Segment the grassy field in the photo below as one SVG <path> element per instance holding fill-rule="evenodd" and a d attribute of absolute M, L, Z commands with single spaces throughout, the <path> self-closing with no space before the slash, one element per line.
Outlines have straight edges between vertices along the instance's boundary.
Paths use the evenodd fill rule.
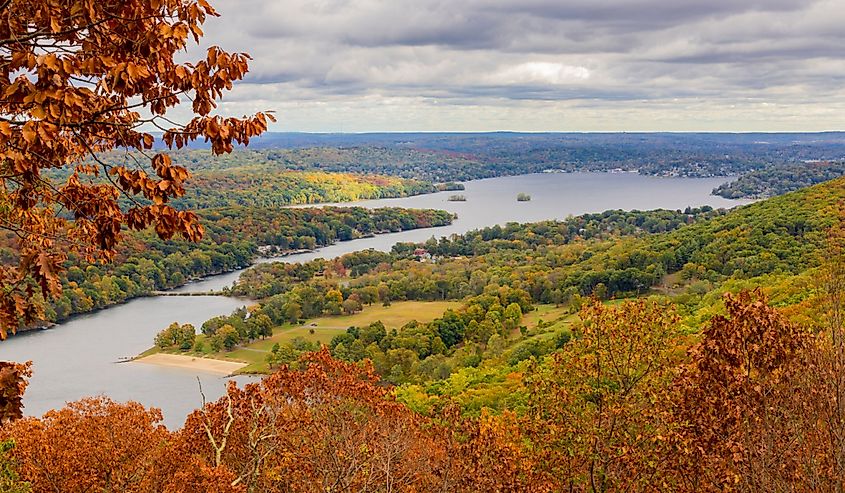
<path fill-rule="evenodd" d="M 288 343 L 298 337 L 310 342 L 328 344 L 335 335 L 345 332 L 347 328 L 352 326 L 363 327 L 380 320 L 388 330 L 401 327 L 412 320 L 428 322 L 440 316 L 448 309 L 458 308 L 462 303 L 456 302 L 429 302 L 407 301 L 394 303 L 388 307 L 377 305 L 365 307 L 363 311 L 353 315 L 327 316 L 309 320 L 301 325 L 285 325 L 274 329 L 274 335 L 266 340 L 258 341 L 230 352 L 215 353 L 212 357 L 250 363 L 241 371 L 245 373 L 267 371 L 266 357 L 275 343 Z"/>
<path fill-rule="evenodd" d="M 365 307 L 362 312 L 352 315 L 329 316 L 308 320 L 303 324 L 292 325 L 288 324 L 274 328 L 274 335 L 268 339 L 255 341 L 249 345 L 241 346 L 231 351 L 209 352 L 207 346 L 204 356 L 222 360 L 244 362 L 249 364 L 240 373 L 259 373 L 268 371 L 266 357 L 276 343 L 288 343 L 299 337 L 307 341 L 328 344 L 335 335 L 345 332 L 349 326 L 366 326 L 376 321 L 381 321 L 387 329 L 399 328 L 412 320 L 428 322 L 440 316 L 448 309 L 461 307 L 461 302 L 429 302 L 407 301 L 394 303 L 388 307 L 377 305 Z M 153 347 L 142 355 L 152 354 L 163 351 Z M 197 335 L 198 341 L 206 338 L 202 335 Z M 169 351 L 178 354 L 193 354 Z"/>
<path fill-rule="evenodd" d="M 551 338 L 555 336 L 561 331 L 565 329 L 569 329 L 570 325 L 578 318 L 578 315 L 570 313 L 569 307 L 561 307 L 553 305 L 537 305 L 535 310 L 525 315 L 523 319 L 523 324 L 529 329 L 529 336 L 543 340 Z M 538 327 L 540 321 L 544 322 L 544 328 Z"/>
<path fill-rule="evenodd" d="M 231 351 L 210 352 L 207 345 L 202 356 L 227 361 L 243 362 L 248 364 L 239 373 L 263 373 L 268 371 L 266 357 L 276 343 L 282 344 L 291 342 L 298 337 L 310 342 L 328 344 L 335 335 L 345 332 L 348 327 L 355 326 L 362 327 L 380 320 L 388 330 L 401 327 L 410 321 L 428 322 L 439 317 L 448 309 L 456 309 L 461 306 L 462 302 L 428 302 L 408 301 L 394 303 L 388 307 L 377 305 L 365 307 L 363 311 L 353 315 L 327 316 L 309 320 L 302 324 L 287 324 L 274 328 L 273 336 L 264 340 L 259 340 Z M 546 338 L 551 337 L 560 330 L 569 326 L 577 316 L 569 314 L 568 308 L 551 305 L 537 305 L 534 310 L 523 317 L 522 324 L 528 328 L 532 337 Z M 153 348 L 142 354 L 146 355 L 161 352 L 172 352 L 176 354 L 194 354 L 175 351 L 162 351 L 157 348 Z M 547 324 L 552 324 L 538 330 L 538 325 L 541 320 Z M 515 329 L 514 337 L 519 339 L 519 330 Z M 204 335 L 197 335 L 198 340 L 205 340 Z"/>
<path fill-rule="evenodd" d="M 540 321 L 548 322 L 552 322 L 569 315 L 569 306 L 544 305 L 535 305 L 535 310 L 530 312 L 523 317 L 522 324 L 531 329 L 537 326 Z"/>
<path fill-rule="evenodd" d="M 380 320 L 388 330 L 401 327 L 411 320 L 416 320 L 420 322 L 428 322 L 440 316 L 448 309 L 455 309 L 461 306 L 460 302 L 445 301 L 431 302 L 405 301 L 407 302 L 395 302 L 390 307 L 376 306 L 365 307 L 362 312 L 347 316 L 331 316 L 318 318 L 310 321 L 305 325 L 314 326 L 318 329 L 345 329 L 351 326 L 365 326 Z"/>

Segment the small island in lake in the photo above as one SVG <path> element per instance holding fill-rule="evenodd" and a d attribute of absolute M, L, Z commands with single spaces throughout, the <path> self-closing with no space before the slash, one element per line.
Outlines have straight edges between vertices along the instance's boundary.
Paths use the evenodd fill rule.
<path fill-rule="evenodd" d="M 522 202 L 526 202 L 531 200 L 531 196 L 529 194 L 525 193 L 519 193 L 517 196 L 517 201 Z"/>
<path fill-rule="evenodd" d="M 448 201 L 453 202 L 463 202 L 467 200 L 465 195 L 453 195 L 449 196 Z"/>

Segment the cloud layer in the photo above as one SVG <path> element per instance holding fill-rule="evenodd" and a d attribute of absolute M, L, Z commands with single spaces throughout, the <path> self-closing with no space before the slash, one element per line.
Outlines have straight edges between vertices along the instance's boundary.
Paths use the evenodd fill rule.
<path fill-rule="evenodd" d="M 218 44 L 230 51 L 247 51 L 254 57 L 249 78 L 227 97 L 223 111 L 239 114 L 261 109 L 276 109 L 280 120 L 277 130 L 319 131 L 488 130 L 678 130 L 770 131 L 844 129 L 845 121 L 845 1 L 836 0 L 462 0 L 219 0 L 212 2 L 223 16 L 207 22 L 205 44 Z"/>

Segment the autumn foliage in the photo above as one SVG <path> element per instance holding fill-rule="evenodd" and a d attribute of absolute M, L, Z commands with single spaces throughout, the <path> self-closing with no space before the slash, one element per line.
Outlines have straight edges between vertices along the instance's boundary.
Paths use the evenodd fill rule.
<path fill-rule="evenodd" d="M 790 484 L 806 472 L 791 461 L 799 459 L 794 450 L 786 453 L 797 419 L 795 385 L 807 369 L 800 364 L 803 352 L 811 342 L 810 334 L 791 324 L 767 303 L 760 293 L 743 292 L 736 296 L 726 296 L 725 303 L 729 317 L 716 316 L 705 331 L 703 340 L 690 350 L 690 362 L 682 369 L 671 391 L 671 419 L 676 425 L 670 438 L 675 451 L 670 455 L 677 473 L 673 487 L 690 491 L 737 489 L 749 491 L 771 490 L 777 480 Z"/>
<path fill-rule="evenodd" d="M 684 335 L 672 307 L 646 299 L 608 306 L 594 299 L 584 304 L 571 341 L 546 360 L 530 360 L 517 377 L 526 397 L 520 408 L 497 414 L 486 409 L 474 416 L 444 396 L 430 415 L 420 415 L 398 401 L 368 360 L 355 364 L 334 359 L 325 347 L 257 382 L 240 387 L 230 383 L 224 396 L 191 413 L 182 430 L 167 430 L 158 410 L 101 398 L 84 399 L 38 418 L 21 416 L 21 400 L 30 366 L 0 362 L 0 486 L 5 492 L 72 492 L 106 491 L 194 493 L 405 491 L 409 492 L 698 491 L 845 491 L 845 272 L 839 251 L 831 260 L 824 287 L 823 323 L 813 327 L 798 326 L 773 307 L 759 290 L 724 296 L 724 314 L 712 318 L 695 336 Z M 41 317 L 40 299 L 60 293 L 59 273 L 70 251 L 92 259 L 111 259 L 123 231 L 153 228 L 159 237 L 197 240 L 204 234 L 193 212 L 176 210 L 170 203 L 185 194 L 188 171 L 157 150 L 152 128 L 162 132 L 160 146 L 179 149 L 200 138 L 220 155 L 264 132 L 272 117 L 262 113 L 237 119 L 212 114 L 218 100 L 246 75 L 248 56 L 211 48 L 195 63 L 177 63 L 174 57 L 202 36 L 202 23 L 217 12 L 204 0 L 0 0 L 0 233 L 14 238 L 21 258 L 17 265 L 0 265 L 0 338 Z M 167 113 L 189 101 L 192 118 L 175 124 Z"/>
<path fill-rule="evenodd" d="M 22 417 L 22 401 L 23 395 L 28 384 L 27 378 L 31 375 L 31 361 L 25 364 L 21 364 L 12 362 L 0 362 L 0 425 L 8 421 L 18 419 Z"/>
<path fill-rule="evenodd" d="M 242 389 L 231 383 L 225 396 L 191 413 L 183 429 L 173 432 L 160 425 L 160 413 L 133 403 L 118 404 L 102 398 L 84 400 L 42 417 L 18 419 L 2 429 L 0 440 L 15 444 L 5 457 L 34 491 L 219 491 L 224 492 L 413 491 L 421 492 L 684 491 L 839 491 L 842 485 L 843 431 L 842 350 L 831 336 L 841 330 L 831 325 L 812 332 L 791 324 L 757 291 L 725 296 L 726 314 L 711 320 L 696 343 L 685 352 L 676 314 L 666 305 L 640 300 L 609 307 L 595 301 L 584 306 L 574 340 L 545 364 L 535 364 L 524 377 L 529 396 L 526 410 L 468 417 L 452 402 L 430 416 L 419 415 L 395 400 L 368 363 L 335 361 L 325 348 Z"/>
<path fill-rule="evenodd" d="M 152 226 L 162 239 L 178 234 L 194 241 L 203 234 L 194 212 L 174 210 L 169 201 L 184 194 L 188 170 L 173 164 L 166 153 L 152 151 L 156 140 L 149 129 L 160 130 L 165 148 L 180 148 L 199 137 L 210 143 L 213 153 L 225 153 L 265 131 L 271 116 L 260 113 L 250 117 L 226 118 L 212 114 L 217 100 L 247 73 L 248 55 L 227 53 L 216 46 L 208 49 L 204 58 L 193 63 L 178 63 L 174 56 L 202 36 L 202 23 L 217 12 L 204 0 L 8 0 L 0 3 L 0 220 L 0 232 L 15 237 L 20 255 L 19 265 L 0 265 L 0 338 L 40 316 L 36 293 L 45 297 L 59 293 L 58 274 L 68 251 L 78 251 L 90 257 L 110 258 L 124 228 L 139 230 Z M 167 117 L 169 110 L 188 101 L 194 117 L 180 124 Z M 107 164 L 100 155 L 109 151 L 123 153 L 123 164 Z M 70 169 L 61 182 L 51 177 L 50 169 Z M 122 196 L 130 205 L 122 208 L 119 201 Z"/>
<path fill-rule="evenodd" d="M 560 481 L 559 488 L 581 491 L 631 490 L 650 482 L 651 469 L 645 466 L 655 432 L 655 408 L 661 390 L 671 379 L 672 362 L 676 360 L 677 327 L 679 319 L 671 307 L 643 300 L 627 302 L 617 307 L 608 307 L 594 299 L 581 310 L 581 323 L 574 341 L 554 356 L 551 364 L 528 377 L 531 394 L 530 406 L 523 426 L 533 434 L 542 467 Z"/>
<path fill-rule="evenodd" d="M 446 458 L 439 428 L 392 399 L 369 368 L 336 361 L 325 350 L 302 358 L 300 371 L 285 367 L 261 382 L 240 388 L 231 384 L 226 395 L 190 415 L 183 430 L 171 433 L 159 424 L 160 413 L 133 403 L 119 404 L 103 399 L 88 399 L 47 414 L 42 419 L 24 418 L 3 429 L 2 435 L 16 444 L 11 454 L 22 477 L 31 482 L 33 491 L 164 491 L 267 492 L 278 491 L 450 491 L 442 488 Z"/>
<path fill-rule="evenodd" d="M 189 452 L 211 466 L 224 466 L 236 474 L 235 483 L 245 485 L 249 491 L 369 491 L 380 490 L 409 491 L 432 490 L 437 481 L 436 466 L 442 455 L 425 428 L 423 419 L 389 397 L 388 389 L 378 385 L 379 379 L 368 365 L 362 367 L 332 359 L 326 349 L 306 356 L 300 362 L 302 371 L 285 367 L 258 383 L 239 388 L 231 384 L 225 397 L 191 414 L 181 435 Z"/>
<path fill-rule="evenodd" d="M 69 492 L 98 491 L 149 492 L 239 492 L 244 490 L 232 486 L 233 474 L 226 470 L 214 468 L 182 455 L 172 433 L 160 424 L 161 416 L 159 411 L 146 409 L 136 403 L 118 404 L 104 398 L 95 398 L 72 403 L 60 410 L 48 412 L 42 419 L 27 418 L 17 421 L 2 433 L 16 444 L 10 453 L 20 475 L 31 484 L 32 491 Z"/>

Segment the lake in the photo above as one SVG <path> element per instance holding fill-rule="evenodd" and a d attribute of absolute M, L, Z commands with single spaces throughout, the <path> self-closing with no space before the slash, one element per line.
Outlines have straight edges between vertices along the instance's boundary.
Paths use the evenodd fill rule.
<path fill-rule="evenodd" d="M 712 189 L 725 182 L 728 178 L 667 178 L 644 176 L 633 173 L 548 173 L 486 179 L 466 182 L 464 191 L 447 191 L 404 198 L 371 200 L 354 202 L 327 204 L 322 206 L 358 206 L 370 208 L 391 207 L 443 209 L 457 214 L 458 218 L 450 225 L 381 235 L 338 243 L 315 251 L 276 259 L 260 259 L 259 263 L 278 261 L 303 262 L 319 258 L 333 258 L 353 251 L 371 248 L 388 252 L 396 242 L 423 242 L 432 237 L 438 238 L 498 224 L 503 225 L 509 222 L 532 222 L 554 219 L 564 219 L 568 216 L 617 209 L 631 210 L 678 209 L 708 205 L 718 208 L 729 208 L 752 202 L 748 200 L 731 200 L 709 194 Z M 182 292 L 204 292 L 215 291 L 231 285 L 239 278 L 240 270 L 189 284 L 176 290 Z M 515 199 L 520 191 L 531 195 L 531 201 L 519 202 Z M 450 195 L 462 195 L 467 198 L 464 202 L 448 201 Z"/>
<path fill-rule="evenodd" d="M 202 404 L 197 379 L 201 379 L 204 393 L 208 399 L 217 399 L 224 391 L 226 379 L 189 370 L 132 363 L 117 363 L 122 358 L 134 356 L 150 347 L 156 333 L 174 321 L 199 325 L 209 318 L 230 312 L 247 303 L 239 299 L 208 296 L 176 297 L 159 296 L 140 299 L 76 318 L 50 329 L 15 336 L 0 344 L 0 360 L 34 361 L 34 373 L 24 399 L 26 415 L 38 415 L 85 396 L 105 395 L 119 401 L 133 400 L 162 409 L 167 426 L 180 427 L 188 412 Z M 570 174 L 539 174 L 478 180 L 465 183 L 466 190 L 395 199 L 374 200 L 333 205 L 369 207 L 404 207 L 444 209 L 458 214 L 458 219 L 449 226 L 387 234 L 340 243 L 315 251 L 282 258 L 274 261 L 301 262 L 320 257 L 331 258 L 354 251 L 370 248 L 387 251 L 397 242 L 425 240 L 508 222 L 532 222 L 612 209 L 645 210 L 658 208 L 681 209 L 690 206 L 732 207 L 748 202 L 729 200 L 709 194 L 712 189 L 727 179 L 723 178 L 696 179 L 647 177 L 631 173 L 574 173 Z M 190 283 L 177 291 L 208 292 L 230 285 L 239 277 L 241 270 Z M 521 192 L 531 195 L 531 201 L 517 203 L 516 196 Z M 465 195 L 466 202 L 449 202 L 448 197 L 455 194 Z M 248 381 L 250 377 L 237 377 L 238 382 Z"/>

